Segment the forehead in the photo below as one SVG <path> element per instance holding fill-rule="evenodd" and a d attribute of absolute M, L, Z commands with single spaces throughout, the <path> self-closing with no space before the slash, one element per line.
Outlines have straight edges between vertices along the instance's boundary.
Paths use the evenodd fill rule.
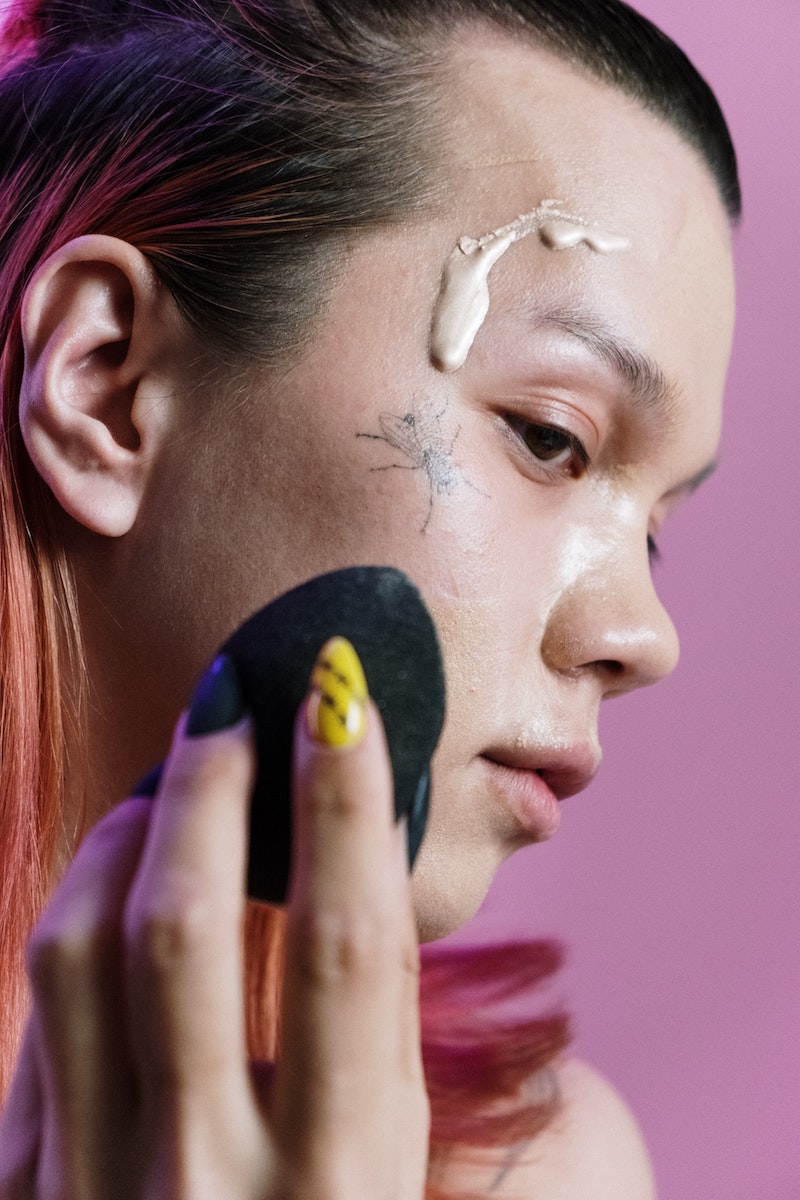
<path fill-rule="evenodd" d="M 520 179 L 526 167 L 572 190 L 576 198 L 595 199 L 599 190 L 610 202 L 625 203 L 625 183 L 642 176 L 640 183 L 668 197 L 676 207 L 672 217 L 679 222 L 686 218 L 687 183 L 703 192 L 725 227 L 726 221 L 712 180 L 695 151 L 664 120 L 645 110 L 637 100 L 545 50 L 521 40 L 481 29 L 458 32 L 451 44 L 444 101 L 447 112 L 447 165 L 455 177 L 464 172 L 520 167 Z"/>
<path fill-rule="evenodd" d="M 494 272 L 489 291 L 500 294 L 511 279 L 526 287 L 534 304 L 538 296 L 551 305 L 599 311 L 626 338 L 654 357 L 681 384 L 721 396 L 733 324 L 733 285 L 728 220 L 707 167 L 677 132 L 630 97 L 540 49 L 502 35 L 481 31 L 460 32 L 454 41 L 443 101 L 446 113 L 443 158 L 451 215 L 467 223 L 457 236 L 481 237 L 547 200 L 559 201 L 595 228 L 630 240 L 630 251 L 605 257 L 582 250 L 545 251 L 530 238 L 511 248 Z"/>

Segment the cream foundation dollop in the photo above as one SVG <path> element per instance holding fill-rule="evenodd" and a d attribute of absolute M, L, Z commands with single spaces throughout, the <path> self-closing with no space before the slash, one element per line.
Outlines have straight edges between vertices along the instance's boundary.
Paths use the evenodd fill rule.
<path fill-rule="evenodd" d="M 489 307 L 488 275 L 491 269 L 511 245 L 532 233 L 536 233 L 543 245 L 552 250 L 569 249 L 583 244 L 596 253 L 606 254 L 623 251 L 630 247 L 629 239 L 593 228 L 585 219 L 559 208 L 559 201 L 548 199 L 530 212 L 520 216 L 514 221 L 477 239 L 465 236 L 460 239 L 445 263 L 440 290 L 434 310 L 430 341 L 430 358 L 435 367 L 444 372 L 453 372 L 464 364 L 474 340 L 487 315 Z"/>

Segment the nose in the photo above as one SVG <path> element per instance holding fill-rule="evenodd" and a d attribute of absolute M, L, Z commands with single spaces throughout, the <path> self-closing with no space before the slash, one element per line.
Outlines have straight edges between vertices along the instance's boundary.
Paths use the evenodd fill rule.
<path fill-rule="evenodd" d="M 602 569 L 591 570 L 574 582 L 559 598 L 550 613 L 543 637 L 542 652 L 545 663 L 554 671 L 571 675 L 579 671 L 592 672 L 600 679 L 604 698 L 656 683 L 674 670 L 679 658 L 679 643 L 676 630 L 653 586 L 649 563 L 644 555 L 635 552 L 626 563 L 617 556 Z"/>

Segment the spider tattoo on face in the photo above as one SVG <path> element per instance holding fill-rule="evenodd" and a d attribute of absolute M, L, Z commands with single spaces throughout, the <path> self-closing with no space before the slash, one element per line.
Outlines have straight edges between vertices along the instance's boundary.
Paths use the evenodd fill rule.
<path fill-rule="evenodd" d="M 453 463 L 452 452 L 460 430 L 459 426 L 451 437 L 443 434 L 442 419 L 447 408 L 446 404 L 438 413 L 432 413 L 422 408 L 413 409 L 402 415 L 383 412 L 378 417 L 379 433 L 357 433 L 356 437 L 383 442 L 408 460 L 401 462 L 396 461 L 372 467 L 372 471 L 402 470 L 423 471 L 426 477 L 429 491 L 428 508 L 421 532 L 425 532 L 430 521 L 435 496 L 451 494 L 462 480 L 472 487 Z"/>

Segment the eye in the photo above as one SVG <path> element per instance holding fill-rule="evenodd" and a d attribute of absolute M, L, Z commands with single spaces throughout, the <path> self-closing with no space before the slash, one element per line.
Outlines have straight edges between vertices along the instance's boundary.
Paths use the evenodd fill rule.
<path fill-rule="evenodd" d="M 570 475 L 577 478 L 585 473 L 590 465 L 589 455 L 580 439 L 570 432 L 556 426 L 531 422 L 520 417 L 511 415 L 507 419 L 529 453 L 538 461 L 554 473 Z"/>

